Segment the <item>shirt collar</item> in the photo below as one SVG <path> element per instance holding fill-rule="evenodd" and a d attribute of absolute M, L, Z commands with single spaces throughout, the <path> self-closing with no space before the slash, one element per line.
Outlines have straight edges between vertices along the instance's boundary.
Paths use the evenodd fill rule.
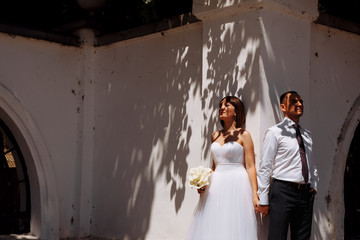
<path fill-rule="evenodd" d="M 292 127 L 295 123 L 295 122 L 287 117 L 284 117 L 283 122 L 284 125 L 288 127 Z M 301 126 L 301 124 L 299 123 L 297 124 Z"/>

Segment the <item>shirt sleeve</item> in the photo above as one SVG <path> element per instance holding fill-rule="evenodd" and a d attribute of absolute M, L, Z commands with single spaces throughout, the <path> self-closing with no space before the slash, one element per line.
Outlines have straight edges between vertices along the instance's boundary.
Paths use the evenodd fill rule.
<path fill-rule="evenodd" d="M 272 171 L 273 163 L 274 162 L 277 150 L 277 140 L 275 135 L 272 131 L 268 130 L 265 134 L 264 140 L 263 143 L 262 153 L 261 157 L 260 164 L 257 176 L 258 180 L 258 193 L 260 201 L 259 202 L 260 205 L 268 205 L 269 203 L 269 192 L 270 180 Z"/>

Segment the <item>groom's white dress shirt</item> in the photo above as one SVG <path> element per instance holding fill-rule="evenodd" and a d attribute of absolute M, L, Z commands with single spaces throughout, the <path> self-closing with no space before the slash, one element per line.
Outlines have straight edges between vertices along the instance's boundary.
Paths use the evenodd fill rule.
<path fill-rule="evenodd" d="M 259 205 L 269 205 L 269 189 L 271 178 L 291 182 L 300 183 L 304 183 L 304 179 L 302 175 L 302 166 L 298 142 L 296 138 L 296 129 L 292 126 L 295 122 L 286 117 L 285 117 L 282 122 L 271 127 L 266 132 L 263 144 L 262 153 L 258 175 L 258 192 L 260 200 Z M 313 153 L 313 145 L 311 132 L 301 127 L 300 132 L 302 136 L 305 147 L 306 157 L 309 169 L 309 182 L 314 189 L 317 190 L 318 176 L 317 170 Z"/>

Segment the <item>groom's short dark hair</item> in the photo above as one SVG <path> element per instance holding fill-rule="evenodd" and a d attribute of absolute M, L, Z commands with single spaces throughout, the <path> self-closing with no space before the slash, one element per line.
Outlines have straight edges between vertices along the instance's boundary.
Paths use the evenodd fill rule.
<path fill-rule="evenodd" d="M 283 102 L 283 101 L 288 94 L 299 94 L 295 91 L 286 91 L 288 92 L 284 92 L 280 97 L 280 104 L 284 103 Z"/>

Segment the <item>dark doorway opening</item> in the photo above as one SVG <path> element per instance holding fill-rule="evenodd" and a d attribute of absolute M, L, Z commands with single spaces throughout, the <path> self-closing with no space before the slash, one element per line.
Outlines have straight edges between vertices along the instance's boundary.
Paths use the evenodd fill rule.
<path fill-rule="evenodd" d="M 349 151 L 345 170 L 344 183 L 344 191 L 345 213 L 344 226 L 345 240 L 351 240 L 360 239 L 360 125 L 359 123 L 354 134 Z"/>
<path fill-rule="evenodd" d="M 0 146 L 2 149 L 0 152 L 0 235 L 17 234 L 26 233 L 30 232 L 30 188 L 28 175 L 24 159 L 19 147 L 12 133 L 3 120 L 0 119 Z"/>

